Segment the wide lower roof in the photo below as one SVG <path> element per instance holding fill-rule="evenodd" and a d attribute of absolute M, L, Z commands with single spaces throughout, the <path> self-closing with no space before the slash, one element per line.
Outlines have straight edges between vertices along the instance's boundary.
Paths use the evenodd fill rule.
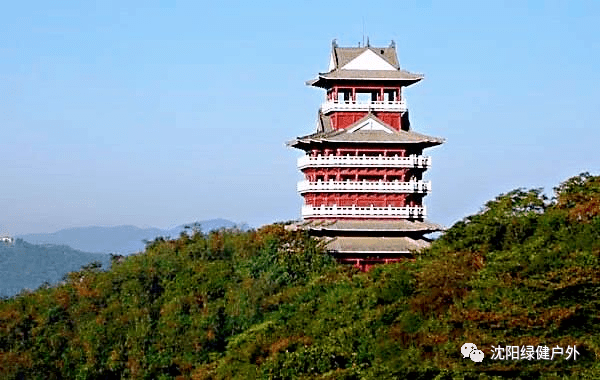
<path fill-rule="evenodd" d="M 364 255 L 383 256 L 393 254 L 404 254 L 430 247 L 430 242 L 425 239 L 415 239 L 408 237 L 336 237 L 326 243 L 326 248 L 334 253 Z"/>
<path fill-rule="evenodd" d="M 395 220 L 388 221 L 384 220 L 343 220 L 313 219 L 303 224 L 303 228 L 316 231 L 359 232 L 417 232 L 426 233 L 445 230 L 443 226 L 427 221 Z"/>

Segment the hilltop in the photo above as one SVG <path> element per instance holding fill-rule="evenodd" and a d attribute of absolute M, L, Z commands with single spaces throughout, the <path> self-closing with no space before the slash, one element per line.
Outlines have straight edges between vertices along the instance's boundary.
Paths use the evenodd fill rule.
<path fill-rule="evenodd" d="M 177 379 L 455 379 L 535 379 L 600 379 L 600 298 L 600 178 L 585 173 L 557 185 L 554 198 L 549 199 L 538 189 L 517 189 L 488 202 L 480 212 L 455 224 L 426 251 L 416 255 L 414 260 L 378 267 L 366 273 L 335 263 L 316 242 L 301 231 L 289 231 L 277 224 L 250 231 L 225 230 L 184 235 L 177 239 L 157 239 L 148 244 L 143 254 L 126 257 L 106 272 L 91 267 L 69 274 L 67 284 L 20 295 L 0 303 L 0 374 L 2 378 Z M 494 360 L 490 350 L 502 346 L 565 348 L 565 352 L 552 359 Z M 474 342 L 486 355 L 478 364 L 461 355 L 461 345 Z M 578 357 L 567 359 L 566 348 L 576 347 Z"/>
<path fill-rule="evenodd" d="M 47 234 L 37 234 L 19 235 L 14 244 L 0 243 L 0 297 L 7 296 L 12 296 L 24 289 L 35 289 L 43 284 L 52 285 L 57 283 L 69 272 L 79 270 L 82 266 L 91 265 L 99 265 L 104 269 L 110 268 L 111 259 L 109 254 L 127 254 L 143 251 L 145 246 L 145 242 L 154 240 L 157 236 L 170 237 L 179 236 L 183 231 L 197 229 L 208 231 L 221 228 L 231 228 L 237 225 L 233 222 L 223 219 L 213 219 L 204 221 L 182 225 L 169 229 L 147 228 L 140 228 L 133 226 L 123 226 L 105 227 L 95 226 L 70 228 Z"/>

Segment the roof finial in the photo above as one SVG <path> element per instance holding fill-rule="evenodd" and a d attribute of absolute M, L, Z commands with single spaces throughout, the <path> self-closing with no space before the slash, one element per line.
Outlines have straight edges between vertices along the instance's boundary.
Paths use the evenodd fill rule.
<path fill-rule="evenodd" d="M 334 38 L 332 41 L 332 48 L 334 48 L 338 47 L 337 43 L 337 39 Z"/>
<path fill-rule="evenodd" d="M 388 47 L 395 49 L 396 45 L 394 40 L 391 40 L 390 46 Z"/>
<path fill-rule="evenodd" d="M 364 15 L 362 18 L 363 35 L 362 41 L 362 45 L 365 46 L 365 26 Z M 360 48 L 360 44 L 359 42 L 359 46 Z"/>
<path fill-rule="evenodd" d="M 370 47 L 369 38 L 367 35 L 367 39 L 366 46 L 369 47 Z"/>

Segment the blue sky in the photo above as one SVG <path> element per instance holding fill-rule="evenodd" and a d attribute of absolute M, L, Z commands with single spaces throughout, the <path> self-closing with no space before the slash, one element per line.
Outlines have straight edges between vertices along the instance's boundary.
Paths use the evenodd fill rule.
<path fill-rule="evenodd" d="M 0 18 L 0 170 L 0 232 L 15 234 L 53 231 L 74 226 L 131 224 L 164 228 L 193 221 L 221 217 L 256 226 L 272 222 L 299 218 L 302 200 L 294 188 L 301 177 L 295 165 L 300 152 L 284 147 L 284 141 L 312 132 L 323 93 L 303 83 L 326 69 L 333 37 L 343 46 L 356 46 L 363 37 L 363 26 L 373 46 L 386 46 L 395 39 L 402 68 L 425 74 L 425 80 L 405 90 L 414 131 L 447 138 L 446 144 L 429 150 L 434 166 L 425 176 L 433 182 L 433 193 L 426 198 L 430 220 L 449 225 L 479 210 L 487 200 L 518 187 L 544 187 L 549 195 L 558 183 L 585 170 L 599 175 L 600 63 L 600 2 L 483 2 L 393 1 L 297 2 L 97 1 L 25 1 L 4 3 Z"/>

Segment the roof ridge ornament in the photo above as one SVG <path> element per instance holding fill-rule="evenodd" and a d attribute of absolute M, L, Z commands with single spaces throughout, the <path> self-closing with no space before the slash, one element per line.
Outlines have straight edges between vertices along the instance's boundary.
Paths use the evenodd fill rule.
<path fill-rule="evenodd" d="M 336 50 L 338 49 L 337 39 L 334 38 L 332 41 L 332 47 L 330 64 L 329 71 L 335 70 L 338 66 L 338 59 Z"/>

